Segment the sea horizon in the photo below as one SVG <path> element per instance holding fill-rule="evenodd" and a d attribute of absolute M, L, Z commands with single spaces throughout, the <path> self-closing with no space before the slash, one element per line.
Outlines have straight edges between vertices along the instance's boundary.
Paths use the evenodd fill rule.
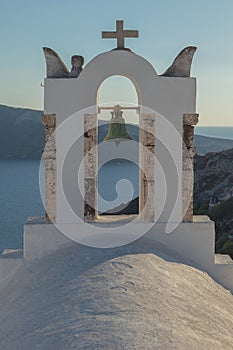
<path fill-rule="evenodd" d="M 197 135 L 209 137 L 225 139 L 229 139 L 232 140 L 233 138 L 233 126 L 196 126 L 194 130 L 196 136 Z"/>

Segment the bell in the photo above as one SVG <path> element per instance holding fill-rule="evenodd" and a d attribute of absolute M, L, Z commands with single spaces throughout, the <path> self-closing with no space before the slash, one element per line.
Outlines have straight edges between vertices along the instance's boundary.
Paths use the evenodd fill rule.
<path fill-rule="evenodd" d="M 104 141 L 110 141 L 115 142 L 117 147 L 121 141 L 128 141 L 132 140 L 132 138 L 128 133 L 125 123 L 125 119 L 122 116 L 123 112 L 121 109 L 120 105 L 116 105 L 111 113 L 112 117 L 110 123 L 108 133 L 105 138 Z"/>

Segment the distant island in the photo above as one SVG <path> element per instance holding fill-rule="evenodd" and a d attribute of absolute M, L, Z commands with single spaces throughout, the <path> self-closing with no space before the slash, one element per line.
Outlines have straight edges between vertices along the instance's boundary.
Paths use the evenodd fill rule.
<path fill-rule="evenodd" d="M 44 146 L 44 131 L 41 119 L 42 111 L 22 108 L 16 108 L 3 105 L 0 105 L 0 121 L 1 125 L 0 132 L 0 158 L 11 159 L 40 159 Z M 197 155 L 204 155 L 209 152 L 217 152 L 233 148 L 233 140 L 228 140 L 217 138 L 212 138 L 203 136 L 195 135 L 194 139 Z M 132 136 L 135 141 L 138 141 L 138 127 L 131 124 L 127 126 L 127 127 L 131 136 Z M 99 129 L 99 142 L 102 142 L 108 130 L 108 124 L 104 123 Z"/>
<path fill-rule="evenodd" d="M 4 105 L 0 105 L 0 121 L 1 125 L 0 132 L 0 158 L 13 159 L 40 159 L 44 145 L 44 131 L 43 126 L 41 121 L 41 117 L 42 111 L 20 108 L 9 107 Z"/>
<path fill-rule="evenodd" d="M 215 138 L 198 135 L 194 135 L 194 143 L 196 150 L 197 155 L 203 156 L 204 155 L 211 152 L 219 152 L 233 148 L 233 140 L 229 139 Z"/>

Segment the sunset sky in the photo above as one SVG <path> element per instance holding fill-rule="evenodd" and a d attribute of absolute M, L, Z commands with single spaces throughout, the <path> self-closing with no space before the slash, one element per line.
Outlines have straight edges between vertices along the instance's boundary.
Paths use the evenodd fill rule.
<path fill-rule="evenodd" d="M 101 40 L 101 30 L 110 31 L 115 30 L 115 19 L 123 19 L 125 23 L 125 29 L 139 29 L 139 38 L 126 40 L 128 47 L 151 62 L 158 74 L 162 74 L 172 62 L 175 57 L 185 46 L 192 45 L 199 47 L 194 57 L 191 75 L 197 78 L 197 110 L 200 114 L 201 125 L 228 125 L 233 126 L 233 0 L 216 1 L 204 0 L 146 0 L 142 1 L 124 0 L 111 1 L 103 0 L 96 1 L 62 0 L 0 0 L 0 40 L 1 44 L 0 67 L 0 104 L 39 109 L 43 109 L 43 89 L 40 85 L 45 76 L 45 63 L 42 50 L 43 46 L 51 47 L 60 55 L 70 69 L 70 57 L 74 54 L 84 55 L 86 64 L 99 53 L 110 50 L 116 46 L 115 40 Z"/>

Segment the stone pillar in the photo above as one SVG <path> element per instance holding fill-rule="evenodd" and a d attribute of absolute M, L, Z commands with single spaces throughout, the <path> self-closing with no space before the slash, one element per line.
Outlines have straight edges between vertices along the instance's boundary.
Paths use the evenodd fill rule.
<path fill-rule="evenodd" d="M 193 159 L 195 154 L 195 150 L 193 141 L 194 139 L 194 125 L 198 124 L 198 120 L 199 114 L 183 114 L 183 171 L 182 186 L 183 208 L 183 222 L 193 222 L 193 194 L 194 174 L 193 163 L 194 163 Z"/>
<path fill-rule="evenodd" d="M 85 156 L 84 165 L 84 188 L 85 192 L 84 207 L 84 221 L 95 221 L 97 214 L 97 188 L 98 152 L 98 124 L 97 115 L 95 114 L 93 115 L 84 115 L 84 158 Z"/>
<path fill-rule="evenodd" d="M 46 220 L 51 223 L 56 221 L 56 139 L 55 135 L 56 123 L 56 114 L 43 114 L 42 117 L 42 122 L 44 126 L 45 130 L 45 148 L 43 153 L 43 157 L 45 162 L 45 194 L 46 216 Z"/>
<path fill-rule="evenodd" d="M 155 114 L 144 114 L 140 116 L 140 165 L 141 169 L 140 174 L 140 184 L 141 182 L 140 191 L 140 200 L 139 207 L 140 217 L 143 221 L 152 222 L 154 221 L 155 213 L 155 208 L 154 204 L 155 200 L 154 198 L 155 190 L 155 146 Z"/>

